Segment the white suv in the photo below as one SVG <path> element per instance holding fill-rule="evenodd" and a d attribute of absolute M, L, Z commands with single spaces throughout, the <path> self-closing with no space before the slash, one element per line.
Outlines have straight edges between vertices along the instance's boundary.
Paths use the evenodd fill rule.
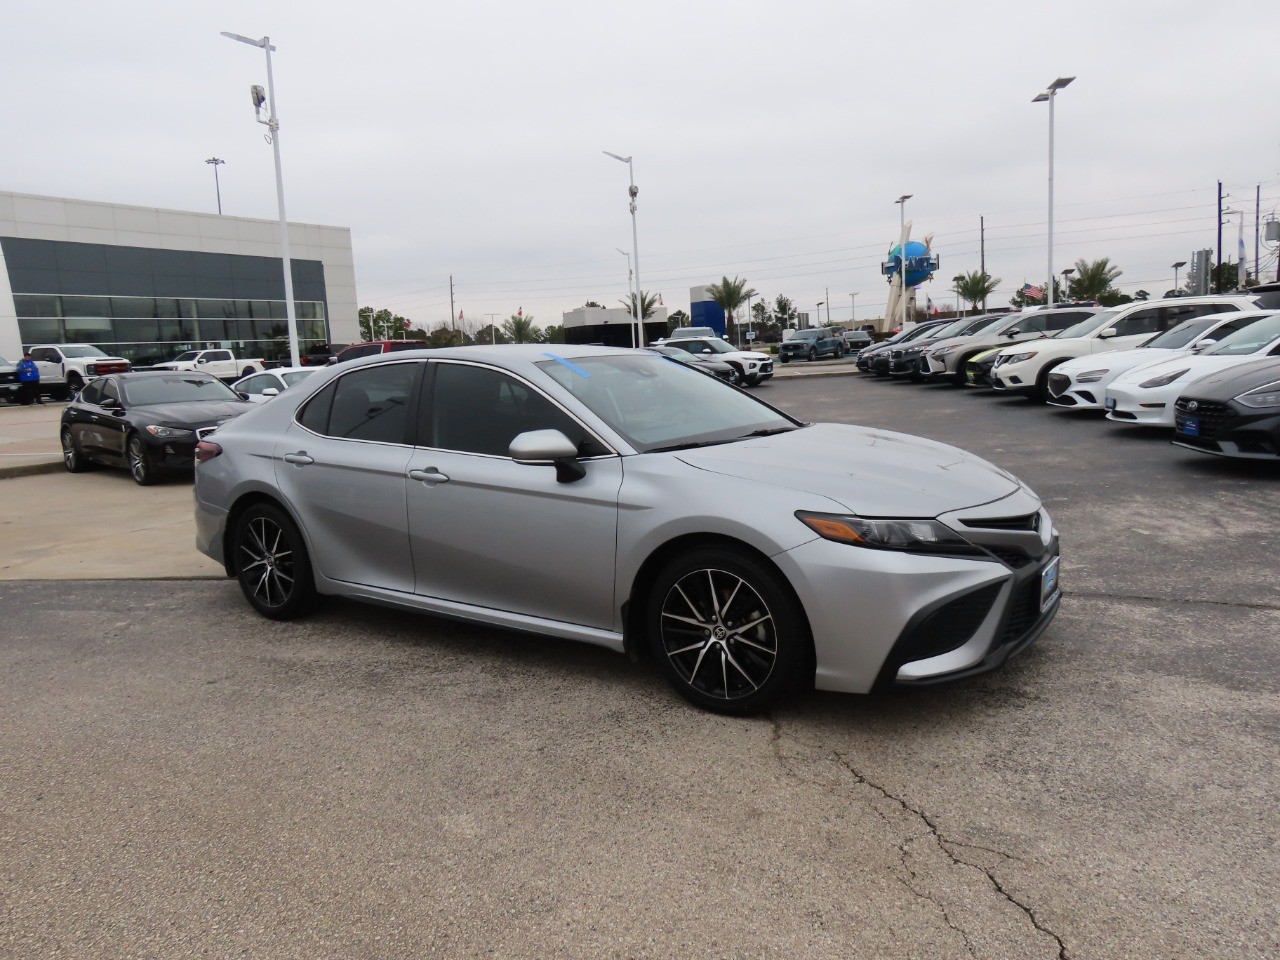
<path fill-rule="evenodd" d="M 1262 298 L 1255 294 L 1171 298 L 1134 302 L 1103 311 L 1063 331 L 1055 337 L 1009 347 L 1001 351 L 992 370 L 991 381 L 996 391 L 1032 394 L 1041 401 L 1049 397 L 1048 378 L 1055 367 L 1073 358 L 1136 347 L 1154 334 L 1199 316 L 1230 311 L 1255 309 Z"/>
<path fill-rule="evenodd" d="M 659 341 L 656 345 L 673 347 L 698 356 L 708 356 L 728 363 L 739 370 L 741 385 L 754 386 L 771 378 L 773 374 L 773 361 L 769 355 L 750 351 L 737 350 L 720 338 L 713 336 L 696 337 L 673 337 Z"/>

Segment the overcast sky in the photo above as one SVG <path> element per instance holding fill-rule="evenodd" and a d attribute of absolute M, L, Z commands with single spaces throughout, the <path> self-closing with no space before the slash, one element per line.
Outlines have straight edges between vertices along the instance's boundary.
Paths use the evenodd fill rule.
<path fill-rule="evenodd" d="M 523 310 L 545 325 L 590 299 L 614 306 L 627 292 L 627 168 L 601 151 L 635 155 L 641 286 L 687 310 L 689 287 L 737 274 L 768 298 L 785 293 L 803 310 L 830 296 L 832 322 L 848 322 L 855 291 L 859 321 L 882 314 L 888 291 L 877 267 L 899 231 L 896 198 L 906 192 L 915 238 L 931 232 L 943 267 L 921 293 L 952 304 L 951 277 L 979 267 L 979 217 L 986 217 L 986 269 L 1003 280 L 994 304 L 1046 274 L 1048 108 L 1031 99 L 1057 76 L 1078 76 L 1056 99 L 1055 270 L 1106 255 L 1125 272 L 1117 286 L 1159 294 L 1172 285 L 1171 264 L 1215 243 L 1216 182 L 1243 208 L 1252 263 L 1255 189 L 1261 183 L 1263 221 L 1280 210 L 1280 113 L 1276 113 L 1274 39 L 1280 35 L 1280 4 L 1076 0 L 1075 4 L 708 0 L 391 3 L 176 2 L 56 0 L 12 7 L 6 15 L 0 190 L 186 210 L 216 209 L 210 157 L 219 156 L 223 209 L 229 215 L 276 218 L 272 153 L 253 117 L 247 87 L 266 82 L 263 53 L 219 36 L 221 30 L 272 39 L 289 219 L 351 227 L 360 304 L 387 307 L 427 327 L 449 319 L 449 278 L 468 322 Z M 1223 237 L 1232 260 L 1237 243 L 1234 219 Z"/>

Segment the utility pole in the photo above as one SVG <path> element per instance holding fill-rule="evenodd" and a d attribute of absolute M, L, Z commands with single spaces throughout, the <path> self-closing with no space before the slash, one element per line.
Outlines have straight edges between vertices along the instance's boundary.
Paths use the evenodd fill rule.
<path fill-rule="evenodd" d="M 487 313 L 486 316 L 490 318 L 491 324 L 491 345 L 496 345 L 496 326 L 493 321 L 493 319 L 501 314 L 495 313 Z"/>
<path fill-rule="evenodd" d="M 980 216 L 980 270 L 985 284 L 986 273 L 985 266 L 985 220 L 983 216 Z M 984 315 L 987 311 L 987 297 L 984 295 L 982 303 L 982 312 Z"/>
<path fill-rule="evenodd" d="M 1217 248 L 1216 265 L 1214 271 L 1214 291 L 1217 295 L 1222 293 L 1220 276 L 1222 263 L 1222 228 L 1223 198 L 1222 183 L 1219 179 L 1217 183 Z"/>
<path fill-rule="evenodd" d="M 1261 283 L 1260 261 L 1260 184 L 1256 186 L 1255 205 L 1255 248 L 1254 271 L 1255 283 Z"/>
<path fill-rule="evenodd" d="M 829 286 L 828 288 L 824 288 L 826 311 L 827 326 L 830 326 L 830 305 Z"/>
<path fill-rule="evenodd" d="M 457 328 L 453 283 L 453 278 L 451 274 L 449 277 L 450 299 L 451 328 L 456 332 Z"/>

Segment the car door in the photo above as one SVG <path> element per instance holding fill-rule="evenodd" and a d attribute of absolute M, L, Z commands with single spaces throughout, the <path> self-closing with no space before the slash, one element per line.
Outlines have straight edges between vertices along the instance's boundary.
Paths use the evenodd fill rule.
<path fill-rule="evenodd" d="M 622 461 L 570 415 L 528 383 L 502 370 L 472 362 L 433 361 L 430 388 L 423 391 L 419 441 L 409 464 L 408 515 L 418 594 L 445 600 L 603 629 L 615 629 L 614 571 Z M 578 446 L 587 475 L 575 482 L 559 482 L 553 465 L 518 463 L 507 454 L 511 439 L 527 430 L 559 428 Z"/>
<path fill-rule="evenodd" d="M 1090 342 L 1090 352 L 1094 353 L 1128 349 L 1136 347 L 1154 334 L 1168 328 L 1168 315 L 1163 307 L 1152 307 L 1133 311 L 1123 316 L 1109 325 L 1106 329 L 1114 329 L 1115 335 L 1104 338 L 1100 336 L 1093 338 Z M 1188 318 L 1188 314 L 1179 312 L 1177 316 L 1177 323 Z"/>
<path fill-rule="evenodd" d="M 358 368 L 339 378 L 306 402 L 274 450 L 277 486 L 292 507 L 309 539 L 315 565 L 322 575 L 337 581 L 411 593 L 415 584 L 406 520 L 406 475 L 412 450 L 410 417 L 422 363 L 398 362 Z"/>
<path fill-rule="evenodd" d="M 46 384 L 51 382 L 58 383 L 62 382 L 65 378 L 62 366 L 62 358 L 57 349 L 38 347 L 32 350 L 32 359 L 37 367 L 41 383 Z"/>

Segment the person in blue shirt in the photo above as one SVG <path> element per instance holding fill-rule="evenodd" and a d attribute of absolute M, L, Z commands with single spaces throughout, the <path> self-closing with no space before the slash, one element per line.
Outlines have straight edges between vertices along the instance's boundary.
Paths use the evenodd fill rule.
<path fill-rule="evenodd" d="M 19 395 L 19 402 L 25 405 L 42 402 L 39 385 L 40 377 L 39 370 L 31 355 L 30 351 L 25 351 L 23 358 L 16 366 L 18 378 L 20 384 Z"/>

